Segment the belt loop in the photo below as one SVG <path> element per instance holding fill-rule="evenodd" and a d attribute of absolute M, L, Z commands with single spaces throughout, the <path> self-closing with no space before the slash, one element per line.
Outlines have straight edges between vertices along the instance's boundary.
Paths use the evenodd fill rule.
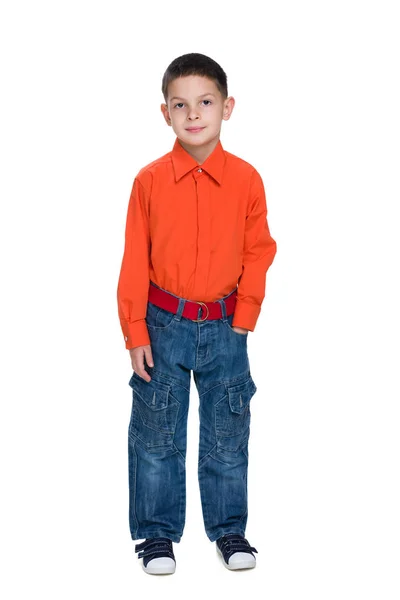
<path fill-rule="evenodd" d="M 224 299 L 220 299 L 216 301 L 221 305 L 222 321 L 226 323 L 227 319 L 226 307 Z"/>
<path fill-rule="evenodd" d="M 186 300 L 183 298 L 179 298 L 179 302 L 178 306 L 177 311 L 174 317 L 177 321 L 180 321 L 182 317 L 182 313 L 185 305 Z"/>

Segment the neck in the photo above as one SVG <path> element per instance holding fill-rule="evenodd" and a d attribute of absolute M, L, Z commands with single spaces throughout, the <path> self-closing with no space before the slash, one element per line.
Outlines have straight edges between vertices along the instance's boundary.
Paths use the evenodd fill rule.
<path fill-rule="evenodd" d="M 179 142 L 181 145 L 196 161 L 200 166 L 206 160 L 208 156 L 212 153 L 219 141 L 219 135 L 214 138 L 205 144 L 200 147 L 184 143 L 180 139 Z"/>

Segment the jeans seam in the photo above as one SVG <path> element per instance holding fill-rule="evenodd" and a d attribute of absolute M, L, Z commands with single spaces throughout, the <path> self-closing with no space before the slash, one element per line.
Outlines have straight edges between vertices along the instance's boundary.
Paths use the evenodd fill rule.
<path fill-rule="evenodd" d="M 198 468 L 200 467 L 205 460 L 205 459 L 209 457 L 216 448 L 217 446 L 217 442 L 211 449 L 209 452 L 202 457 L 198 463 Z"/>
<path fill-rule="evenodd" d="M 185 522 L 186 512 L 186 486 L 184 481 L 183 486 L 180 487 L 183 489 L 183 493 L 180 493 L 180 501 L 179 516 L 179 520 L 182 526 L 181 530 L 183 531 Z M 185 478 L 185 463 L 182 468 L 183 470 L 179 474 L 181 478 L 180 485 L 181 485 Z M 179 456 L 181 454 L 178 449 Z"/>
<path fill-rule="evenodd" d="M 203 396 L 204 394 L 208 393 L 217 387 L 218 387 L 225 384 L 225 383 L 223 380 L 221 381 L 216 382 L 214 386 L 210 388 L 206 388 L 208 389 L 203 391 L 204 392 L 199 393 L 199 398 Z"/>
<path fill-rule="evenodd" d="M 167 375 L 161 371 L 152 366 L 151 371 L 151 375 L 155 374 L 155 375 L 160 377 L 161 381 L 161 383 L 164 383 L 164 381 L 171 385 L 177 385 L 183 388 L 190 393 L 190 389 L 185 386 L 182 382 L 173 376 L 169 375 L 170 374 Z"/>
<path fill-rule="evenodd" d="M 173 440 L 169 441 L 167 446 L 165 443 L 161 444 L 154 444 L 150 445 L 141 438 L 135 431 L 131 431 L 130 434 L 131 438 L 132 438 L 142 446 L 145 451 L 151 453 L 152 450 L 157 451 L 166 451 L 171 450 L 174 445 Z M 175 434 L 168 434 L 172 436 Z"/>
<path fill-rule="evenodd" d="M 184 468 L 186 464 L 185 458 L 177 447 L 173 441 L 172 444 L 172 445 L 176 451 L 176 453 L 180 456 L 183 463 Z"/>
<path fill-rule="evenodd" d="M 132 513 L 133 519 L 135 523 L 134 535 L 137 535 L 137 533 L 139 525 L 136 513 L 136 504 L 137 482 L 137 455 L 135 446 L 136 442 L 135 441 L 132 445 L 132 454 L 133 454 L 135 458 L 134 479 L 133 487 L 134 493 L 133 492 Z"/>

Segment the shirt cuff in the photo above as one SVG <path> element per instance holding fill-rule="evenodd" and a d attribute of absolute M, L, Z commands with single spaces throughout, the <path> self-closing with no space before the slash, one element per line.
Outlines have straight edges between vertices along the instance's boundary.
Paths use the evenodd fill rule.
<path fill-rule="evenodd" d="M 261 311 L 261 307 L 259 305 L 251 304 L 236 300 L 236 302 L 233 320 L 232 321 L 232 327 L 241 327 L 249 330 L 250 331 L 254 331 L 256 324 L 258 318 Z"/>
<path fill-rule="evenodd" d="M 132 349 L 136 347 L 146 345 L 150 345 L 150 340 L 146 322 L 145 319 L 141 319 L 130 324 L 126 322 L 121 323 L 122 331 L 124 336 L 125 344 L 126 349 Z"/>

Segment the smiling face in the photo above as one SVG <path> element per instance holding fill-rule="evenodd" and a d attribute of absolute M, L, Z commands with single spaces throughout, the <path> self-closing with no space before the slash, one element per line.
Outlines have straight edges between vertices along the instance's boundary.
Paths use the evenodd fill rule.
<path fill-rule="evenodd" d="M 161 110 L 168 125 L 172 127 L 178 138 L 185 144 L 191 146 L 204 146 L 220 135 L 221 121 L 229 119 L 235 103 L 233 96 L 224 100 L 214 81 L 206 77 L 195 75 L 176 78 L 168 85 L 168 104 L 161 104 Z M 190 131 L 191 128 L 199 128 L 194 131 Z"/>

